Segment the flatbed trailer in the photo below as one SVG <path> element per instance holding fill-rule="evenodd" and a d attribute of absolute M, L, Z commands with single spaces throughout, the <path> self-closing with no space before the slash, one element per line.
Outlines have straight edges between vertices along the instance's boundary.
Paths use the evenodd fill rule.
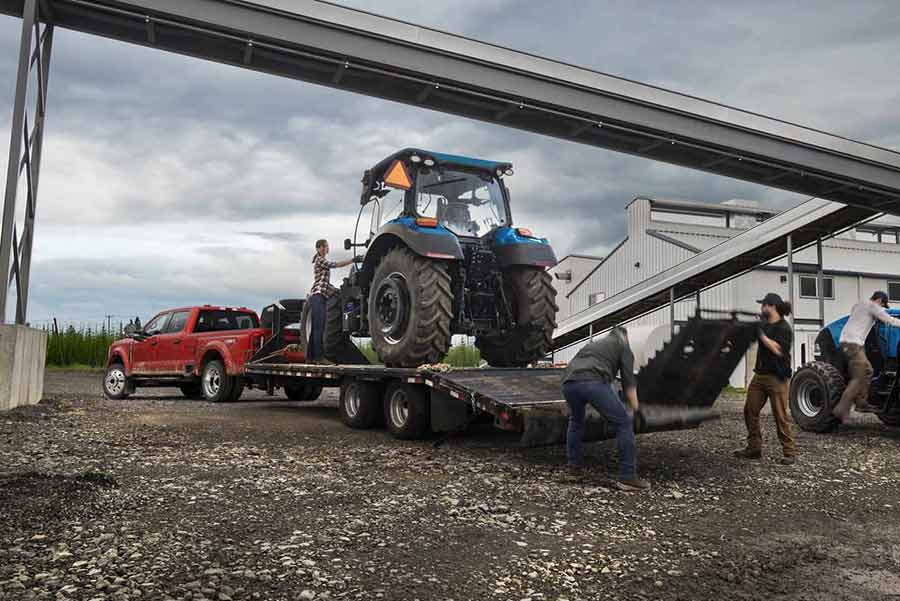
<path fill-rule="evenodd" d="M 558 443 L 564 440 L 567 423 L 567 408 L 561 393 L 562 368 L 459 368 L 446 371 L 438 368 L 393 368 L 374 365 L 333 365 L 255 362 L 246 364 L 246 374 L 255 386 L 273 393 L 278 387 L 305 385 L 340 388 L 339 410 L 344 423 L 353 428 L 373 428 L 384 424 L 397 438 L 420 439 L 435 435 L 463 431 L 472 423 L 490 421 L 497 429 L 521 433 L 521 444 L 528 446 Z M 636 425 L 637 433 L 692 428 L 719 415 L 711 407 L 669 407 L 644 404 Z M 614 436 L 600 415 L 590 412 L 585 432 L 585 440 L 600 440 Z"/>

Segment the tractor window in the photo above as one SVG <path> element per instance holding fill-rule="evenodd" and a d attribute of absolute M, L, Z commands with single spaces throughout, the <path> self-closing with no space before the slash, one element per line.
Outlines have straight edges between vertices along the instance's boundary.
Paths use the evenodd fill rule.
<path fill-rule="evenodd" d="M 404 213 L 404 203 L 406 191 L 401 189 L 384 187 L 382 192 L 385 195 L 380 198 L 380 224 L 382 225 L 399 217 Z"/>
<path fill-rule="evenodd" d="M 460 236 L 483 236 L 495 228 L 508 223 L 504 199 L 499 182 L 489 175 L 442 169 L 423 170 L 419 172 L 417 179 L 416 202 L 417 215 L 424 217 L 436 217 L 441 224 Z"/>

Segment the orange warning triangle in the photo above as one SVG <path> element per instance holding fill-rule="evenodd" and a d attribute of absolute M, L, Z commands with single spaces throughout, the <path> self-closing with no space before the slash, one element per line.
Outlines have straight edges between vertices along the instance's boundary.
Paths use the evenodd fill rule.
<path fill-rule="evenodd" d="M 412 183 L 404 165 L 400 160 L 396 160 L 387 172 L 384 178 L 384 184 L 387 186 L 398 188 L 406 190 L 411 188 Z"/>

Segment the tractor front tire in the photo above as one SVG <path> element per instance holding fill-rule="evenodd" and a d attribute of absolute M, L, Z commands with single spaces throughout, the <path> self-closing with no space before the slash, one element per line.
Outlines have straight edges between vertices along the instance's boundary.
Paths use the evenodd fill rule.
<path fill-rule="evenodd" d="M 551 348 L 553 331 L 556 327 L 556 313 L 558 308 L 555 302 L 556 294 L 550 274 L 542 268 L 527 266 L 518 266 L 507 269 L 503 274 L 504 292 L 511 307 L 516 326 L 504 335 L 492 335 L 477 337 L 476 343 L 482 358 L 494 367 L 522 367 L 545 356 Z"/>
<path fill-rule="evenodd" d="M 382 258 L 375 271 L 368 300 L 369 329 L 373 348 L 385 365 L 393 367 L 416 367 L 423 364 L 439 362 L 447 354 L 451 339 L 450 327 L 453 296 L 447 263 L 418 256 L 404 247 L 395 247 Z"/>
<path fill-rule="evenodd" d="M 837 420 L 832 411 L 839 401 L 846 387 L 846 383 L 842 374 L 834 365 L 817 360 L 802 367 L 793 376 L 790 386 L 790 410 L 795 421 L 802 430 L 813 432 L 827 432 L 833 428 Z"/>

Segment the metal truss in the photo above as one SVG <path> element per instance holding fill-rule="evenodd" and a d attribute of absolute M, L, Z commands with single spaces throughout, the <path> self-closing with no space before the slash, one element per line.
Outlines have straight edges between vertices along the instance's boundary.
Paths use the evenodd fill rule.
<path fill-rule="evenodd" d="M 15 285 L 16 297 L 15 323 L 22 324 L 26 321 L 28 293 L 43 135 L 47 98 L 47 89 L 53 33 L 53 25 L 47 21 L 50 14 L 39 14 L 46 4 L 38 0 L 24 0 L 22 28 L 11 129 L 6 185 L 0 234 L 0 274 L 9 274 L 0 292 L 0 323 L 6 322 L 7 302 L 11 288 Z M 25 182 L 24 190 L 25 210 L 24 221 L 20 228 L 17 222 L 17 203 L 21 179 Z M 29 121 L 28 94 L 33 79 L 36 86 L 33 117 Z"/>

